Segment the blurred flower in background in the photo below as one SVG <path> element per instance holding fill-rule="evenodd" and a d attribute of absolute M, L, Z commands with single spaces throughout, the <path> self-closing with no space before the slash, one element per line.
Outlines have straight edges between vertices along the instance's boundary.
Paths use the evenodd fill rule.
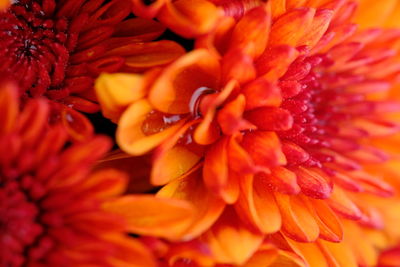
<path fill-rule="evenodd" d="M 171 41 L 150 42 L 163 33 L 165 26 L 152 20 L 136 18 L 128 18 L 130 11 L 130 2 L 118 0 L 110 1 L 82 1 L 78 0 L 66 1 L 34 1 L 22 0 L 15 1 L 7 11 L 1 15 L 0 22 L 1 26 L 0 35 L 0 72 L 17 80 L 19 84 L 21 97 L 26 98 L 45 96 L 52 101 L 53 120 L 60 120 L 67 126 L 70 133 L 77 139 L 82 139 L 90 135 L 93 129 L 86 117 L 77 111 L 93 113 L 99 110 L 93 87 L 94 80 L 101 72 L 128 71 L 141 71 L 147 68 L 165 64 L 184 53 L 183 47 Z"/>

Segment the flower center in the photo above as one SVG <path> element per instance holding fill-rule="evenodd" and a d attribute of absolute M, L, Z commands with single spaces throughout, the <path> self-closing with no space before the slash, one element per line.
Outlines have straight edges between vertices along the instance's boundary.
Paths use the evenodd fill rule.
<path fill-rule="evenodd" d="M 39 96 L 45 94 L 48 89 L 57 89 L 63 82 L 70 52 L 76 44 L 74 40 L 68 20 L 62 17 L 53 16 L 55 5 L 55 1 L 43 1 L 42 5 L 35 1 L 20 0 L 15 2 L 10 8 L 8 12 L 2 15 L 0 19 L 0 59 L 2 63 L 0 67 L 0 71 L 5 72 L 13 78 L 20 82 L 23 91 L 32 96 Z"/>

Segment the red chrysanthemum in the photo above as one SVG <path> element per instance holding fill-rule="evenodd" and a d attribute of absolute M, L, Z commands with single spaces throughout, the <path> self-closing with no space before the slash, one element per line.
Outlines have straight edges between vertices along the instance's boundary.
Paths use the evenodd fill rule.
<path fill-rule="evenodd" d="M 66 130 L 60 125 L 48 126 L 47 119 L 49 107 L 44 99 L 29 100 L 24 109 L 20 111 L 18 103 L 17 89 L 12 84 L 0 84 L 0 148 L 2 152 L 0 156 L 0 265 L 12 267 L 17 266 L 121 266 L 125 264 L 132 266 L 155 266 L 151 254 L 140 242 L 126 235 L 126 223 L 124 218 L 106 210 L 101 206 L 125 191 L 126 180 L 124 175 L 114 170 L 91 171 L 92 164 L 110 148 L 110 141 L 104 137 L 95 137 L 82 144 L 69 144 Z"/>
<path fill-rule="evenodd" d="M 129 2 L 121 0 L 107 1 L 102 0 L 40 1 L 20 0 L 13 3 L 5 13 L 1 14 L 0 23 L 0 73 L 18 81 L 23 98 L 45 96 L 53 101 L 54 119 L 61 120 L 68 126 L 71 133 L 76 139 L 80 139 L 91 134 L 91 127 L 86 118 L 74 110 L 91 113 L 99 110 L 93 90 L 93 81 L 102 72 L 113 72 L 119 70 L 131 70 L 140 71 L 150 67 L 162 65 L 174 59 L 184 52 L 183 48 L 171 41 L 163 41 L 148 43 L 163 33 L 165 27 L 154 21 L 145 19 L 135 18 L 128 19 L 131 6 Z"/>

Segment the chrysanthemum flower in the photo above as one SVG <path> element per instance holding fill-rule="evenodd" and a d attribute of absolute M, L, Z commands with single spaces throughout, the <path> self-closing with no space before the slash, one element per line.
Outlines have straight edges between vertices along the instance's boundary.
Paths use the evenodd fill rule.
<path fill-rule="evenodd" d="M 150 251 L 142 243 L 127 235 L 128 231 L 140 234 L 154 235 L 172 239 L 177 238 L 193 220 L 193 210 L 189 203 L 178 200 L 161 199 L 145 195 L 120 195 L 126 191 L 126 175 L 113 169 L 92 171 L 92 166 L 110 147 L 110 142 L 107 137 L 96 136 L 83 143 L 72 144 L 64 127 L 59 124 L 48 126 L 49 105 L 42 99 L 29 100 L 21 111 L 19 107 L 17 90 L 13 85 L 2 83 L 0 89 L 0 148 L 2 152 L 0 158 L 0 266 L 7 266 L 156 266 Z M 126 210 L 130 211 L 127 218 Z"/>
<path fill-rule="evenodd" d="M 93 89 L 93 81 L 102 72 L 113 72 L 118 70 L 129 71 L 141 71 L 150 67 L 162 65 L 171 61 L 183 53 L 184 49 L 176 43 L 167 40 L 151 42 L 164 32 L 165 27 L 155 21 L 137 18 L 127 19 L 130 12 L 131 6 L 129 2 L 121 0 L 107 1 L 88 0 L 82 1 L 75 0 L 69 1 L 38 1 L 23 0 L 15 1 L 7 11 L 0 17 L 0 72 L 18 81 L 23 98 L 45 96 L 53 101 L 54 119 L 63 121 L 69 128 L 72 135 L 79 139 L 90 134 L 92 130 L 88 120 L 79 111 L 90 113 L 97 112 L 99 109 Z"/>
<path fill-rule="evenodd" d="M 101 76 L 96 83 L 104 114 L 118 123 L 117 141 L 121 149 L 132 155 L 141 155 L 153 150 L 152 184 L 165 186 L 159 191 L 158 196 L 190 200 L 197 208 L 197 222 L 187 231 L 187 239 L 203 234 L 200 239 L 207 243 L 219 263 L 245 264 L 256 253 L 266 236 L 279 235 L 270 242 L 281 250 L 291 251 L 312 266 L 324 266 L 315 263 L 341 264 L 340 252 L 351 251 L 352 260 L 348 260 L 348 266 L 360 265 L 371 266 L 376 264 L 378 245 L 374 235 L 362 245 L 357 242 L 368 228 L 381 229 L 390 218 L 378 209 L 379 198 L 393 196 L 394 189 L 376 170 L 389 159 L 387 148 L 398 143 L 398 137 L 390 137 L 399 131 L 397 114 L 400 110 L 400 104 L 393 95 L 393 86 L 398 82 L 399 64 L 399 31 L 377 29 L 357 31 L 357 26 L 350 23 L 357 3 L 353 1 L 322 1 L 269 1 L 250 10 L 241 18 L 227 15 L 219 19 L 209 32 L 196 39 L 195 49 L 162 69 L 155 69 L 143 75 L 118 74 Z M 343 218 L 358 222 L 348 224 Z"/>

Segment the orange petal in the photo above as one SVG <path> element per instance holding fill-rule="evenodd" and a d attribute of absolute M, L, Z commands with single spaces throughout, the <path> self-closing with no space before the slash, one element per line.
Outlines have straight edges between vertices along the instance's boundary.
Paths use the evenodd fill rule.
<path fill-rule="evenodd" d="M 145 195 L 128 195 L 103 203 L 103 208 L 108 211 L 122 216 L 127 222 L 127 229 L 132 232 L 143 235 L 151 235 L 174 240 L 182 237 L 185 232 L 192 225 L 195 212 L 193 206 L 188 202 L 183 200 L 162 198 Z"/>
<path fill-rule="evenodd" d="M 298 194 L 301 190 L 297 182 L 297 177 L 295 173 L 283 167 L 279 166 L 271 169 L 271 174 L 267 176 L 264 177 L 272 187 L 275 190 L 279 191 L 280 193 L 287 194 Z M 260 174 L 258 175 L 262 175 L 264 174 Z"/>
<path fill-rule="evenodd" d="M 127 188 L 125 193 L 143 193 L 148 192 L 154 189 L 154 186 L 150 182 L 149 176 L 152 166 L 150 156 L 148 155 L 137 157 L 133 157 L 130 155 L 122 152 L 118 150 L 111 152 L 104 158 L 100 161 L 94 166 L 94 170 L 100 170 L 113 168 L 124 172 L 129 177 L 128 182 Z"/>
<path fill-rule="evenodd" d="M 10 5 L 10 1 L 8 0 L 0 0 L 0 11 L 4 10 Z"/>
<path fill-rule="evenodd" d="M 299 243 L 292 240 L 288 239 L 289 244 L 291 245 L 293 250 L 299 255 L 307 262 L 309 266 L 328 267 L 330 267 L 323 253 L 317 245 L 316 243 Z"/>
<path fill-rule="evenodd" d="M 274 249 L 269 249 L 271 250 L 266 250 L 258 251 L 242 266 L 245 267 L 252 267 L 269 266 L 276 261 L 277 261 L 278 257 L 278 250 Z"/>
<path fill-rule="evenodd" d="M 152 184 L 157 185 L 161 185 L 181 176 L 191 169 L 200 159 L 200 155 L 197 154 L 190 150 L 190 148 L 184 145 L 176 144 L 179 140 L 185 133 L 188 129 L 194 125 L 198 121 L 192 121 L 186 124 L 175 133 L 158 147 L 154 154 L 153 166 L 151 174 L 151 178 Z"/>
<path fill-rule="evenodd" d="M 290 65 L 297 57 L 299 53 L 298 50 L 293 47 L 286 45 L 282 45 L 278 46 L 268 47 L 265 51 L 255 63 L 257 71 L 257 74 L 265 78 L 266 80 L 275 82 L 278 78 L 282 77 L 287 70 Z"/>
<path fill-rule="evenodd" d="M 124 73 L 109 74 L 105 73 L 100 75 L 96 81 L 95 87 L 98 99 L 102 107 L 102 111 L 105 117 L 109 118 L 114 121 L 117 121 L 126 107 L 135 101 L 141 99 L 146 93 L 145 87 L 143 83 L 143 76 L 135 74 L 122 74 Z"/>
<path fill-rule="evenodd" d="M 115 196 L 118 196 L 125 192 L 127 184 L 127 178 L 125 174 L 121 172 L 114 169 L 107 169 L 109 170 L 104 169 L 104 170 L 94 173 L 89 177 L 83 181 L 80 186 L 82 190 L 86 191 L 86 194 L 90 194 L 94 197 L 101 199 L 108 199 Z"/>
<path fill-rule="evenodd" d="M 253 9 L 246 13 L 244 17 L 237 23 L 233 31 L 230 43 L 231 44 L 230 49 L 234 50 L 238 49 L 244 51 L 248 56 L 249 54 L 252 58 L 256 58 L 262 54 L 265 49 L 268 40 L 269 32 L 271 21 L 271 17 L 269 9 L 269 4 L 266 5 L 262 5 Z"/>
<path fill-rule="evenodd" d="M 253 63 L 253 59 L 248 55 L 239 49 L 234 49 L 236 50 L 231 50 L 225 54 L 222 60 L 222 79 L 223 83 L 227 83 L 231 80 L 236 80 L 240 84 L 244 84 L 256 78 L 256 70 Z"/>
<path fill-rule="evenodd" d="M 219 125 L 220 125 L 222 132 L 226 135 L 232 135 L 235 133 L 245 130 L 253 129 L 256 127 L 250 123 L 242 118 L 243 113 L 245 106 L 245 96 L 240 94 L 238 97 L 224 105 L 224 107 L 218 112 L 217 119 Z"/>
<path fill-rule="evenodd" d="M 309 169 L 302 167 L 298 167 L 300 168 L 296 168 L 295 172 L 297 176 L 297 180 L 300 187 L 303 193 L 308 196 L 314 198 L 321 199 L 325 199 L 329 197 L 332 191 L 333 185 L 329 177 L 316 169 Z"/>
<path fill-rule="evenodd" d="M 282 99 L 281 93 L 279 87 L 271 83 L 266 79 L 261 77 L 246 85 L 241 92 L 246 98 L 246 110 L 252 109 L 265 106 L 270 106 L 277 107 L 281 105 Z"/>
<path fill-rule="evenodd" d="M 255 109 L 246 112 L 244 116 L 248 120 L 256 126 L 257 126 L 257 129 L 264 131 L 286 131 L 292 128 L 293 124 L 293 118 L 290 112 L 284 109 L 276 107 L 263 107 Z"/>
<path fill-rule="evenodd" d="M 332 192 L 330 198 L 325 200 L 330 207 L 336 212 L 346 218 L 354 220 L 357 220 L 361 218 L 362 214 L 360 210 L 356 205 L 346 194 L 340 187 L 336 186 Z"/>
<path fill-rule="evenodd" d="M 360 4 L 355 16 L 355 22 L 361 26 L 362 28 L 377 27 L 381 26 L 390 15 L 396 6 L 397 0 L 389 0 L 382 2 L 378 2 L 371 0 L 364 0 L 359 2 Z"/>
<path fill-rule="evenodd" d="M 326 258 L 330 266 L 351 267 L 355 267 L 359 266 L 352 250 L 348 245 L 343 242 L 339 243 L 335 243 L 329 242 L 323 240 L 319 240 L 318 243 Z"/>
<path fill-rule="evenodd" d="M 228 182 L 229 174 L 228 164 L 227 149 L 229 138 L 222 138 L 221 140 L 210 146 L 205 156 L 203 171 L 203 175 L 205 184 L 213 191 L 218 194 L 222 188 L 226 187 Z"/>
<path fill-rule="evenodd" d="M 169 27 L 173 31 L 186 38 L 192 38 L 211 31 L 215 26 L 219 17 L 223 14 L 223 11 L 210 2 L 203 0 L 179 0 L 177 1 L 167 1 L 165 5 L 161 10 L 158 19 L 165 25 Z"/>
<path fill-rule="evenodd" d="M 149 249 L 140 242 L 133 238 L 121 235 L 116 236 L 116 235 L 106 237 L 108 241 L 113 244 L 117 248 L 113 251 L 117 254 L 111 259 L 109 259 L 109 263 L 113 266 L 128 267 L 128 266 L 135 267 L 140 267 L 144 266 L 149 267 L 156 267 L 157 265 L 153 255 L 150 253 Z"/>
<path fill-rule="evenodd" d="M 121 148 L 121 149 L 130 154 L 135 155 L 140 155 L 146 153 L 160 144 L 165 140 L 174 134 L 177 130 L 183 126 L 184 122 L 180 117 L 171 116 L 173 124 L 165 124 L 164 115 L 156 112 L 147 100 L 140 100 L 131 105 L 123 114 L 120 119 L 116 135 L 117 142 Z M 158 116 L 154 119 L 154 123 L 152 120 L 152 116 Z M 161 115 L 161 122 L 157 121 Z"/>
<path fill-rule="evenodd" d="M 200 171 L 196 170 L 183 177 L 173 180 L 161 189 L 156 196 L 184 200 L 190 203 L 195 207 L 195 215 L 194 224 L 187 231 L 185 235 L 188 239 L 197 236 L 210 228 L 212 224 L 216 221 L 222 212 L 226 204 L 219 198 L 213 194 L 207 189 L 202 180 L 202 175 Z"/>
<path fill-rule="evenodd" d="M 132 43 L 121 46 L 110 50 L 105 53 L 105 56 L 123 56 L 125 59 L 125 64 L 121 70 L 122 71 L 135 71 L 139 72 L 147 69 L 153 67 L 165 65 L 173 61 L 183 55 L 185 52 L 184 48 L 175 42 L 167 40 L 163 40 L 159 41 L 150 42 L 142 43 Z"/>
<path fill-rule="evenodd" d="M 263 239 L 262 235 L 251 232 L 243 225 L 233 210 L 230 208 L 225 210 L 224 214 L 220 218 L 212 227 L 212 228 L 201 237 L 209 246 L 213 254 L 218 262 L 235 264 L 240 265 L 244 263 L 253 255 L 260 245 Z"/>
<path fill-rule="evenodd" d="M 281 149 L 279 139 L 275 133 L 271 132 L 256 131 L 254 132 L 250 132 L 245 134 L 242 141 L 241 145 L 249 154 L 257 165 L 262 166 L 268 168 L 286 164 L 286 159 Z"/>
<path fill-rule="evenodd" d="M 340 242 L 343 237 L 343 231 L 341 223 L 337 216 L 325 202 L 321 200 L 308 199 L 308 201 L 305 201 L 309 209 L 314 212 L 314 217 L 319 225 L 320 233 L 320 238 L 324 239 L 331 242 Z"/>
<path fill-rule="evenodd" d="M 240 173 L 238 174 L 243 174 L 252 173 L 256 171 L 253 160 L 251 158 L 247 152 L 240 145 L 237 136 L 232 136 L 230 139 L 228 147 L 229 168 L 233 171 Z"/>
<path fill-rule="evenodd" d="M 284 45 L 297 46 L 311 25 L 315 13 L 315 9 L 311 8 L 298 8 L 290 11 L 281 16 L 277 20 L 272 26 L 270 34 L 269 46 Z"/>
<path fill-rule="evenodd" d="M 317 223 L 312 215 L 308 209 L 304 204 L 299 197 L 293 196 L 284 195 L 279 193 L 275 193 L 275 197 L 281 213 L 282 217 L 283 227 L 283 231 L 286 235 L 295 240 L 301 242 L 313 242 L 318 238 L 319 234 L 319 228 Z"/>
<path fill-rule="evenodd" d="M 12 130 L 16 122 L 17 117 L 19 112 L 19 101 L 17 93 L 18 93 L 17 88 L 13 84 L 7 83 L 1 84 L 0 97 L 0 106 L 1 110 L 0 113 L 2 114 L 0 117 L 0 134 L 5 134 Z"/>
<path fill-rule="evenodd" d="M 149 100 L 157 110 L 168 113 L 181 114 L 189 112 L 189 104 L 195 90 L 199 88 L 206 87 L 214 90 L 218 89 L 220 69 L 218 60 L 210 53 L 202 48 L 188 53 L 167 67 L 156 80 L 149 93 Z"/>
<path fill-rule="evenodd" d="M 271 1 L 271 7 L 272 17 L 274 20 L 286 12 L 286 0 L 274 0 L 276 1 Z"/>
<path fill-rule="evenodd" d="M 304 34 L 302 38 L 299 40 L 297 45 L 305 45 L 309 46 L 313 48 L 325 33 L 328 28 L 328 27 L 333 16 L 333 11 L 328 9 L 320 9 L 316 11 L 316 12 L 310 27 L 307 30 Z"/>
<path fill-rule="evenodd" d="M 276 232 L 280 230 L 282 221 L 281 220 L 281 215 L 271 191 L 269 191 L 269 187 L 266 181 L 258 176 L 252 177 L 252 175 L 248 175 L 241 178 L 240 180 L 241 188 L 241 194 L 235 208 L 242 219 L 254 227 L 258 230 L 268 234 Z"/>

